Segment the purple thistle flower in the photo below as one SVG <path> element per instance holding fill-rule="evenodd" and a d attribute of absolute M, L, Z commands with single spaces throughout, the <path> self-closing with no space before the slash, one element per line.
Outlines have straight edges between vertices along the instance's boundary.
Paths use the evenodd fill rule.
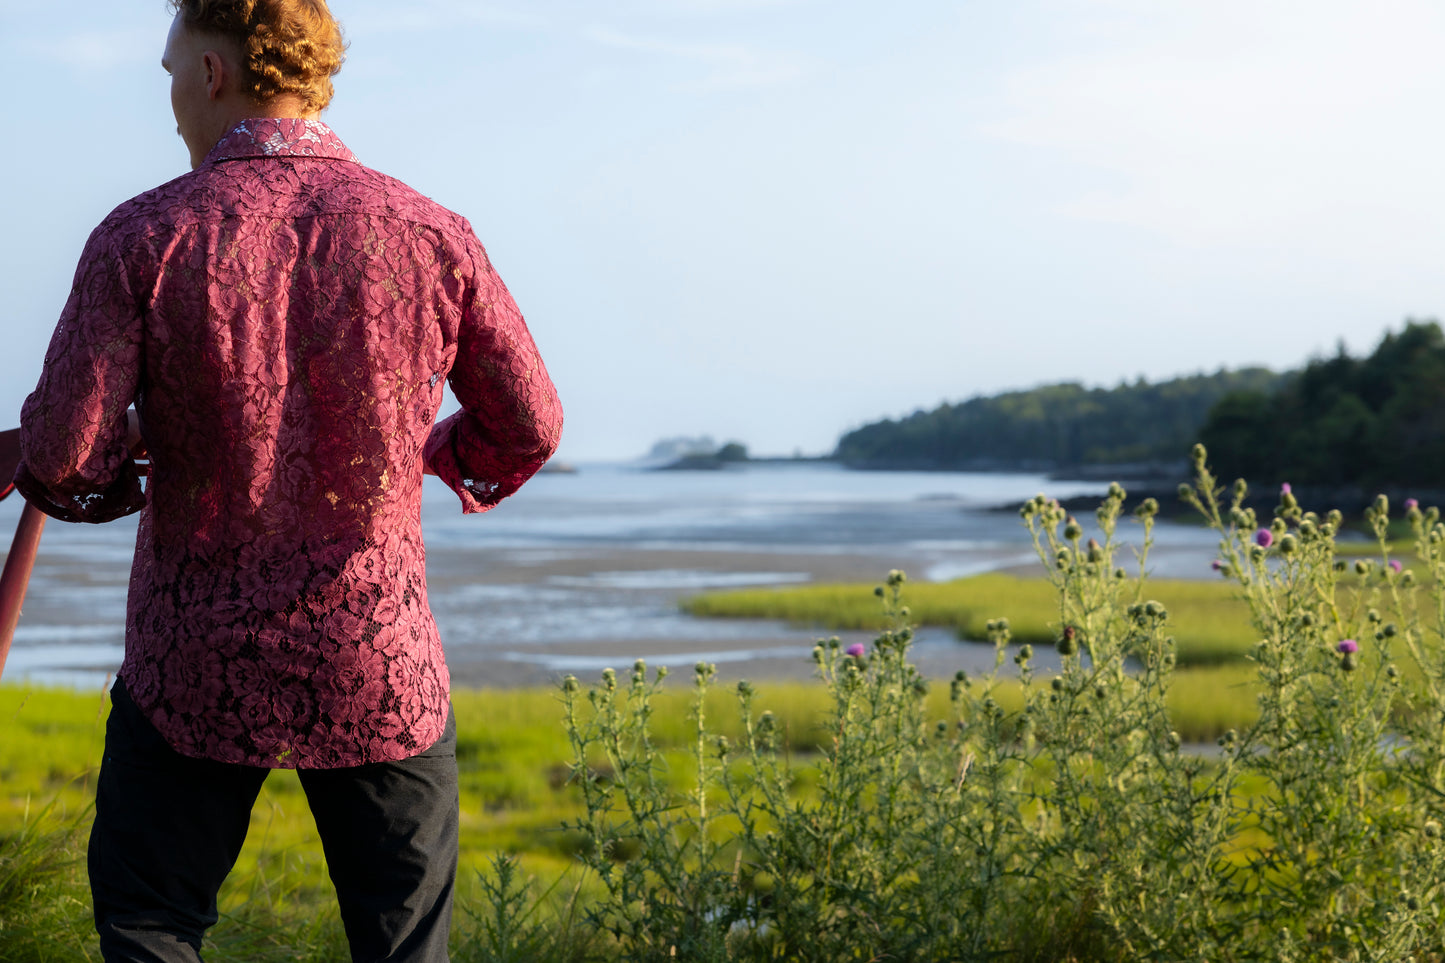
<path fill-rule="evenodd" d="M 1337 650 L 1342 653 L 1347 654 L 1356 653 L 1359 648 L 1358 643 L 1353 639 L 1342 639 L 1337 646 Z"/>
<path fill-rule="evenodd" d="M 1258 546 L 1268 549 L 1273 544 L 1274 538 L 1273 533 L 1268 529 L 1262 528 L 1257 531 L 1254 540 Z"/>
<path fill-rule="evenodd" d="M 1292 493 L 1292 486 L 1288 482 L 1281 484 L 1281 495 L 1287 495 Z"/>
<path fill-rule="evenodd" d="M 862 658 L 866 651 L 865 646 L 861 643 L 854 643 L 845 650 L 846 655 L 856 658 Z"/>
<path fill-rule="evenodd" d="M 1418 500 L 1414 498 L 1407 498 L 1403 504 L 1406 511 L 1410 511 L 1418 509 Z"/>
<path fill-rule="evenodd" d="M 1211 568 L 1216 572 L 1221 572 L 1225 571 L 1225 564 L 1222 560 L 1216 559 L 1211 562 Z"/>
<path fill-rule="evenodd" d="M 1389 567 L 1396 573 L 1400 573 L 1402 570 L 1402 563 L 1396 559 L 1391 559 L 1388 563 Z"/>

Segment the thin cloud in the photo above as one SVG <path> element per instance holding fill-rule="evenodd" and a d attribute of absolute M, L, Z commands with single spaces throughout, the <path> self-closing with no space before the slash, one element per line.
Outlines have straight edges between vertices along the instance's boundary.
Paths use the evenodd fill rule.
<path fill-rule="evenodd" d="M 157 34 L 153 29 L 125 28 L 106 31 L 87 31 L 51 40 L 33 40 L 24 46 L 32 50 L 37 58 L 77 69 L 102 72 L 149 62 L 159 63 L 164 40 L 164 33 Z"/>
<path fill-rule="evenodd" d="M 470 0 L 416 0 L 406 5 L 389 0 L 385 2 L 363 4 L 346 11 L 337 11 L 345 30 L 370 33 L 417 32 L 445 29 L 461 24 L 487 24 L 530 29 L 541 29 L 552 25 L 549 19 L 536 13 L 535 9 L 507 3 L 487 3 Z"/>
<path fill-rule="evenodd" d="M 1442 209 L 1434 161 L 1445 149 L 1445 140 L 1430 119 L 1445 100 L 1445 74 L 1435 53 L 1445 41 L 1445 17 L 1427 3 L 1385 0 L 1366 8 L 1340 2 L 1318 2 L 1305 17 L 1283 0 L 1220 0 L 1203 11 L 1112 0 L 1069 5 L 1125 14 L 1119 21 L 1096 20 L 1080 45 L 1063 56 L 1009 72 L 995 119 L 980 132 L 999 140 L 1039 148 L 1102 173 L 1100 185 L 1077 197 L 1062 212 L 1082 219 L 1128 225 L 1190 245 L 1256 245 L 1261 248 L 1304 247 L 1345 257 L 1358 256 L 1364 237 L 1409 237 L 1422 258 L 1439 256 Z"/>
<path fill-rule="evenodd" d="M 588 30 L 589 38 L 603 46 L 640 52 L 690 63 L 702 67 L 706 72 L 702 79 L 692 86 L 710 90 L 721 90 L 766 87 L 788 82 L 803 75 L 807 68 L 806 60 L 798 54 L 760 51 L 738 44 L 693 43 L 662 40 L 625 34 L 612 29 L 599 27 Z"/>
<path fill-rule="evenodd" d="M 634 7 L 657 13 L 728 14 L 755 10 L 798 5 L 808 0 L 651 0 L 651 2 L 637 3 Z"/>

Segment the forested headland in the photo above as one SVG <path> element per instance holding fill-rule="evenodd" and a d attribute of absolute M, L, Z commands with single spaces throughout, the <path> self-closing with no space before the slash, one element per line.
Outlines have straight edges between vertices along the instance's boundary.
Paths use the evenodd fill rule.
<path fill-rule="evenodd" d="M 1407 322 L 1399 333 L 1387 333 L 1369 357 L 1353 358 L 1341 347 L 1333 357 L 1317 359 L 1287 376 L 1274 391 L 1248 390 L 1230 393 L 1215 403 L 1199 434 L 1219 475 L 1318 486 L 1346 486 L 1381 489 L 1409 486 L 1433 490 L 1445 489 L 1445 336 L 1437 322 Z"/>
<path fill-rule="evenodd" d="M 1081 471 L 1093 466 L 1110 469 L 1151 469 L 1158 474 L 1184 473 L 1186 454 L 1194 442 L 1203 442 L 1221 478 L 1246 477 L 1257 483 L 1284 482 L 1338 493 L 1400 489 L 1445 490 L 1445 333 L 1436 321 L 1407 321 L 1398 332 L 1387 332 L 1371 355 L 1356 358 L 1340 346 L 1333 356 L 1313 359 L 1302 368 L 1280 374 L 1257 367 L 1177 378 L 1152 384 L 1142 379 L 1109 389 L 1062 383 L 974 399 L 863 426 L 842 436 L 833 457 L 851 467 L 868 469 Z"/>
<path fill-rule="evenodd" d="M 883 420 L 846 433 L 840 440 L 833 457 L 850 467 L 868 469 L 1061 471 L 1087 466 L 1147 465 L 1162 469 L 1183 468 L 1185 457 L 1217 402 L 1229 396 L 1269 397 L 1279 389 L 1283 377 L 1267 369 L 1257 367 L 1182 377 L 1153 384 L 1144 379 L 1110 388 L 1088 388 L 1078 383 L 1062 383 L 950 403 L 897 420 Z"/>

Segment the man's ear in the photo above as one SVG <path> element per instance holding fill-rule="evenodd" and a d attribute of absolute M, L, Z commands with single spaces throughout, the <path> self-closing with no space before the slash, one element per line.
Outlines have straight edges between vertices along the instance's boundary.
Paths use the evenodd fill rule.
<path fill-rule="evenodd" d="M 221 94 L 226 78 L 224 61 L 218 53 L 207 49 L 202 55 L 206 81 L 206 91 L 209 100 L 217 100 Z"/>

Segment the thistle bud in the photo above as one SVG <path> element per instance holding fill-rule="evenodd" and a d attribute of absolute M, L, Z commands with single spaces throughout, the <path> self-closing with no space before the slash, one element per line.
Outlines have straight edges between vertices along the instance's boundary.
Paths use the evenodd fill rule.
<path fill-rule="evenodd" d="M 1285 534 L 1279 539 L 1278 549 L 1281 554 L 1287 556 L 1293 554 L 1296 550 L 1298 546 L 1298 542 L 1296 538 L 1293 534 Z"/>
<path fill-rule="evenodd" d="M 1196 443 L 1191 450 L 1191 457 L 1195 466 L 1202 468 L 1207 459 L 1207 450 L 1202 444 Z"/>
<path fill-rule="evenodd" d="M 1149 496 L 1143 500 L 1135 510 L 1135 515 L 1142 519 L 1152 518 L 1158 514 L 1159 508 L 1157 500 Z"/>
<path fill-rule="evenodd" d="M 1082 528 L 1076 520 L 1070 515 L 1066 520 L 1064 532 L 1065 538 L 1072 542 L 1077 542 L 1082 536 L 1083 532 Z"/>

